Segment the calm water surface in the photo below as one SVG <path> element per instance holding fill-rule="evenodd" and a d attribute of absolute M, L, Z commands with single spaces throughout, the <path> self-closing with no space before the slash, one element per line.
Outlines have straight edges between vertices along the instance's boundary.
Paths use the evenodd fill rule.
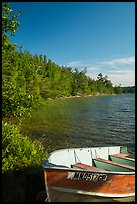
<path fill-rule="evenodd" d="M 46 150 L 50 152 L 56 149 L 74 147 L 106 146 L 115 145 L 124 145 L 128 147 L 129 152 L 133 157 L 135 154 L 135 94 L 123 94 L 125 95 L 107 96 L 95 96 L 80 98 L 70 98 L 53 100 L 49 100 L 46 106 L 42 107 L 36 112 L 34 112 L 32 118 L 24 122 L 21 129 L 33 138 L 38 138 L 42 141 L 44 145 Z"/>

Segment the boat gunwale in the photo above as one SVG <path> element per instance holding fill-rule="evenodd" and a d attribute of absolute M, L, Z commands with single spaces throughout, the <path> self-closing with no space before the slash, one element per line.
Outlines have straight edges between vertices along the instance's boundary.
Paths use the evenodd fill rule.
<path fill-rule="evenodd" d="M 80 149 L 78 150 L 87 149 L 96 149 L 107 148 L 111 148 L 109 149 L 116 147 L 120 147 L 121 148 L 122 147 L 127 149 L 127 147 L 126 146 L 118 145 L 116 146 L 95 146 L 89 147 L 91 146 L 87 147 L 78 147 L 74 148 L 76 147 L 72 148 L 65 148 L 54 150 L 53 151 L 49 153 L 48 158 L 53 154 L 61 151 L 67 151 L 70 150 L 68 151 L 72 150 L 76 150 Z M 128 151 L 127 153 L 127 157 L 129 155 Z"/>
<path fill-rule="evenodd" d="M 109 171 L 105 170 L 107 171 L 103 170 L 105 171 L 100 170 L 96 170 L 82 169 L 78 169 L 66 167 L 55 166 L 51 166 L 47 164 L 48 165 L 43 165 L 43 167 L 46 172 L 46 170 L 50 170 L 65 171 L 80 172 L 96 173 L 101 174 L 111 174 L 115 175 L 113 174 L 120 175 L 135 175 L 135 171 L 125 172 Z M 54 165 L 53 163 L 52 165 Z"/>

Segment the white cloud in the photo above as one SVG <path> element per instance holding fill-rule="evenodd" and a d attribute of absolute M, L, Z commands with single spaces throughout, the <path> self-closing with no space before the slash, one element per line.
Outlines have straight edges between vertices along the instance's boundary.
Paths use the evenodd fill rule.
<path fill-rule="evenodd" d="M 71 62 L 70 62 L 66 65 L 69 67 L 76 68 L 77 66 L 77 68 L 81 66 L 82 66 L 83 63 L 80 61 L 73 61 Z"/>
<path fill-rule="evenodd" d="M 126 69 L 122 70 L 124 69 L 111 70 L 110 73 L 111 74 L 134 74 L 135 76 L 135 72 L 136 71 L 132 70 L 132 68 L 130 69 Z"/>
<path fill-rule="evenodd" d="M 99 73 L 102 73 L 103 75 L 107 75 L 111 81 L 112 81 L 113 85 L 117 85 L 121 84 L 123 86 L 130 86 L 135 85 L 135 57 L 133 56 L 127 56 L 129 57 L 118 58 L 107 60 L 98 61 L 93 63 L 94 62 L 80 61 L 73 61 L 67 64 L 67 66 L 69 66 L 72 68 L 76 68 L 76 67 L 80 70 L 85 68 L 86 66 L 87 70 L 87 75 L 91 77 L 92 78 L 96 79 Z"/>
<path fill-rule="evenodd" d="M 116 85 L 116 86 L 120 84 L 123 86 L 134 86 L 135 84 L 135 74 L 133 73 L 126 73 L 124 74 L 110 74 L 109 77 L 111 80 L 114 86 Z"/>
<path fill-rule="evenodd" d="M 135 63 L 135 57 L 131 56 L 132 57 L 120 58 L 106 61 L 102 61 L 101 64 L 104 64 L 109 65 L 114 67 L 122 65 L 134 65 Z"/>

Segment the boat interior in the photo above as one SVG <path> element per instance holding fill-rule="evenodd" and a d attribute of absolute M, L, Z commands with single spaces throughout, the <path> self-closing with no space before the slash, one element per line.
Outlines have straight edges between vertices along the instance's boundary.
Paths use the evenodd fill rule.
<path fill-rule="evenodd" d="M 100 158 L 92 159 L 92 167 L 91 165 L 87 165 L 82 163 L 78 163 L 71 165 L 72 168 L 76 168 L 79 169 L 77 168 L 84 169 L 95 170 L 104 171 L 102 170 L 109 171 L 126 172 L 130 172 L 135 171 L 135 161 L 132 161 L 135 159 L 130 160 L 132 159 L 126 156 L 124 158 L 122 154 L 121 157 L 119 154 L 118 158 L 117 155 L 110 155 L 108 160 Z M 116 163 L 115 158 L 117 158 L 117 161 Z M 114 161 L 113 159 L 114 156 Z"/>
<path fill-rule="evenodd" d="M 116 146 L 114 147 L 107 147 L 87 148 L 86 148 L 64 149 L 55 151 L 49 156 L 48 161 L 48 162 L 60 167 L 62 166 L 64 167 L 78 169 L 85 169 L 99 171 L 106 171 L 127 172 L 134 172 L 135 170 L 135 159 L 131 158 L 128 153 L 126 147 L 122 146 Z"/>

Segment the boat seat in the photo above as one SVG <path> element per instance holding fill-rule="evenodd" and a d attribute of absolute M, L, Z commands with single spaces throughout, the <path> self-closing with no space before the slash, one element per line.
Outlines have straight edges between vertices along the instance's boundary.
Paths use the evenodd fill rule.
<path fill-rule="evenodd" d="M 85 164 L 81 163 L 77 163 L 70 166 L 83 169 L 94 170 L 100 170 L 100 171 L 105 169 L 94 167 L 96 166 L 92 166 Z"/>
<path fill-rule="evenodd" d="M 97 159 L 93 159 L 94 162 L 96 166 L 100 168 L 101 167 L 103 167 L 109 170 L 114 171 L 112 170 L 121 171 L 135 171 L 135 167 L 123 164 L 117 162 L 104 159 L 100 158 L 95 158 Z"/>
<path fill-rule="evenodd" d="M 134 166 L 135 168 L 135 159 L 125 156 L 122 154 L 112 154 L 114 155 L 109 155 L 109 158 L 113 161 L 123 164 L 131 166 Z"/>
<path fill-rule="evenodd" d="M 129 154 L 117 153 L 119 154 L 114 154 L 112 155 L 116 155 L 120 157 L 124 157 L 124 158 L 128 156 L 129 156 Z"/>
<path fill-rule="evenodd" d="M 122 158 L 130 161 L 134 161 L 135 163 L 135 159 L 133 158 L 127 157 L 127 155 L 123 154 L 125 155 L 121 154 L 114 154 L 109 156 L 113 157 Z"/>

